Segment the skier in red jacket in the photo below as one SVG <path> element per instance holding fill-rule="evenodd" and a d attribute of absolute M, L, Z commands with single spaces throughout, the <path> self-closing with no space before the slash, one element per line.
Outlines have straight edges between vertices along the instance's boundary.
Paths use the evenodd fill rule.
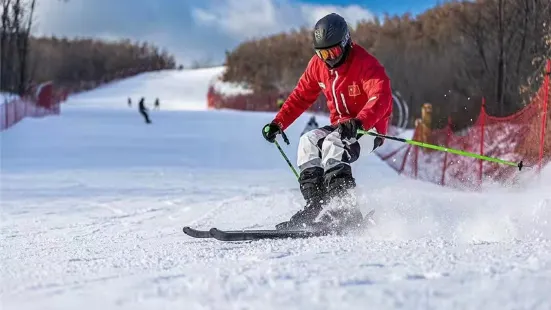
<path fill-rule="evenodd" d="M 316 53 L 309 62 L 297 85 L 271 123 L 263 126 L 263 137 L 273 144 L 277 134 L 281 133 L 312 105 L 322 91 L 325 95 L 330 113 L 331 125 L 312 130 L 301 136 L 298 148 L 298 165 L 300 172 L 299 180 L 301 193 L 306 201 L 306 206 L 287 221 L 276 225 L 276 229 L 292 229 L 320 222 L 324 225 L 357 225 L 362 221 L 362 215 L 355 203 L 355 196 L 351 190 L 356 186 L 350 164 L 358 159 L 360 152 L 358 129 L 372 130 L 385 135 L 392 110 L 392 99 L 390 81 L 383 66 L 363 48 L 352 41 L 347 23 L 340 15 L 333 13 L 322 18 L 316 23 L 313 33 L 314 48 Z M 372 144 L 372 151 L 383 143 L 383 139 L 365 136 Z M 329 202 L 340 199 L 340 207 L 323 210 Z"/>

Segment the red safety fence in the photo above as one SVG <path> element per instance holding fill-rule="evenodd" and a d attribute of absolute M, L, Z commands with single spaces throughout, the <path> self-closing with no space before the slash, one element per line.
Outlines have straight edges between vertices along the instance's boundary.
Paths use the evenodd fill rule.
<path fill-rule="evenodd" d="M 514 162 L 523 161 L 524 165 L 530 167 L 540 167 L 551 159 L 551 131 L 546 124 L 549 117 L 549 73 L 551 69 L 551 61 L 547 61 L 546 76 L 542 86 L 529 104 L 515 114 L 505 117 L 496 117 L 488 115 L 483 102 L 479 117 L 473 126 L 461 132 L 452 132 L 450 122 L 446 128 L 432 131 L 427 142 L 433 144 L 439 145 Z M 448 153 L 436 151 L 409 145 L 404 145 L 397 147 L 395 143 L 390 143 L 378 150 L 377 154 L 398 172 L 413 178 L 463 189 L 477 189 L 485 182 L 507 183 L 513 181 L 519 174 L 519 169 L 515 167 Z M 415 129 L 413 140 L 419 140 L 419 130 Z"/>
<path fill-rule="evenodd" d="M 13 126 L 25 118 L 39 118 L 47 116 L 56 115 L 60 115 L 60 103 L 66 99 L 66 93 L 62 93 L 55 90 L 53 83 L 47 82 L 37 86 L 31 93 L 33 94 L 30 95 L 14 98 L 0 105 L 0 131 L 5 130 Z"/>
<path fill-rule="evenodd" d="M 286 98 L 287 94 L 276 92 L 249 93 L 230 95 L 225 95 L 217 91 L 214 86 L 210 86 L 207 95 L 207 105 L 209 109 L 229 109 L 236 110 L 259 111 L 277 111 L 278 109 L 276 103 L 278 98 L 282 97 Z M 315 103 L 310 107 L 309 111 L 328 112 L 325 102 L 325 98 L 323 96 L 319 96 Z"/>

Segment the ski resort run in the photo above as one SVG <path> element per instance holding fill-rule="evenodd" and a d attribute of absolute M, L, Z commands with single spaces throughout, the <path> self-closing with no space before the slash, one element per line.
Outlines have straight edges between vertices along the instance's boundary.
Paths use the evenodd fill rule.
<path fill-rule="evenodd" d="M 1 133 L 1 176 L 0 292 L 2 309 L 318 309 L 551 309 L 551 167 L 547 166 L 537 178 L 530 174 L 515 186 L 486 188 L 483 192 L 461 191 L 402 176 L 373 153 L 364 152 L 354 166 L 361 212 L 374 211 L 374 225 L 357 235 L 235 242 L 191 238 L 182 232 L 184 225 L 199 229 L 270 229 L 299 210 L 304 204 L 296 179 L 275 146 L 262 138 L 261 127 L 272 120 L 275 113 L 207 109 L 207 89 L 224 67 L 193 70 L 169 70 L 142 74 L 69 97 L 61 106 L 61 114 L 42 118 L 26 118 Z M 305 113 L 286 132 L 291 144 L 280 143 L 295 166 L 298 139 L 312 113 Z M 136 105 L 143 96 L 152 124 L 145 123 Z M 327 116 L 315 115 L 320 126 L 328 124 Z M 223 91 L 245 92 L 222 83 Z M 160 109 L 153 109 L 154 98 L 159 98 Z"/>

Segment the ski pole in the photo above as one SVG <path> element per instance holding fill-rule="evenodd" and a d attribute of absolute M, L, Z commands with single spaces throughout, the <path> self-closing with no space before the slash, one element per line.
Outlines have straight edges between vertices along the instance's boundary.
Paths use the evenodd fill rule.
<path fill-rule="evenodd" d="M 422 147 L 454 154 L 464 156 L 475 158 L 488 161 L 502 164 L 512 166 L 518 167 L 520 171 L 524 166 L 522 160 L 518 163 L 507 161 L 500 159 L 481 155 L 460 150 L 453 149 L 449 148 L 407 139 L 384 135 L 373 132 L 369 132 L 364 130 L 358 130 L 357 133 L 361 134 L 365 134 L 373 136 L 401 142 L 416 146 Z"/>
<path fill-rule="evenodd" d="M 299 176 L 297 172 L 290 161 L 285 153 L 277 141 L 278 140 L 274 140 L 274 142 L 280 153 L 287 163 L 290 168 L 297 178 L 298 180 Z M 289 145 L 290 143 L 286 135 L 282 130 L 281 132 L 282 136 L 285 143 Z"/>

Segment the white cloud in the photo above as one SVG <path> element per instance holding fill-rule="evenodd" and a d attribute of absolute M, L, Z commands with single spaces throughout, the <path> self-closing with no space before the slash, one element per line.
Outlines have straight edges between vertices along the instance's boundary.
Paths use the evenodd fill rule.
<path fill-rule="evenodd" d="M 271 34 L 303 26 L 312 27 L 322 17 L 333 12 L 342 15 L 353 27 L 359 20 L 371 20 L 374 16 L 369 10 L 357 5 L 340 6 L 332 5 L 315 5 L 285 0 L 226 0 L 221 3 L 217 1 L 213 1 L 206 7 L 193 8 L 192 15 L 197 23 L 218 29 L 237 39 L 245 39 L 256 36 Z"/>
<path fill-rule="evenodd" d="M 197 23 L 207 26 L 218 28 L 222 31 L 238 39 L 270 33 L 277 30 L 277 26 L 279 15 L 272 0 L 227 0 L 222 3 L 218 2 L 206 8 L 193 8 L 192 15 Z"/>
<path fill-rule="evenodd" d="M 327 5 L 325 6 L 307 5 L 305 4 L 300 7 L 303 16 L 306 21 L 313 26 L 319 19 L 328 14 L 332 13 L 336 13 L 340 15 L 345 18 L 350 26 L 354 28 L 357 23 L 361 21 L 373 20 L 375 16 L 368 10 L 362 7 L 357 5 L 341 6 L 331 6 Z"/>
<path fill-rule="evenodd" d="M 224 61 L 224 51 L 234 49 L 241 41 L 254 37 L 268 35 L 304 26 L 311 28 L 318 19 L 331 12 L 337 12 L 347 19 L 352 27 L 359 20 L 372 18 L 373 16 L 367 9 L 357 5 L 340 6 L 336 5 L 313 5 L 290 0 L 178 0 L 70 0 L 66 2 L 58 0 L 39 0 L 36 12 L 35 34 L 46 35 L 93 37 L 116 39 L 121 38 L 143 41 L 148 41 L 165 48 L 175 55 L 180 63 L 188 64 L 197 59 L 211 59 L 218 63 Z"/>

